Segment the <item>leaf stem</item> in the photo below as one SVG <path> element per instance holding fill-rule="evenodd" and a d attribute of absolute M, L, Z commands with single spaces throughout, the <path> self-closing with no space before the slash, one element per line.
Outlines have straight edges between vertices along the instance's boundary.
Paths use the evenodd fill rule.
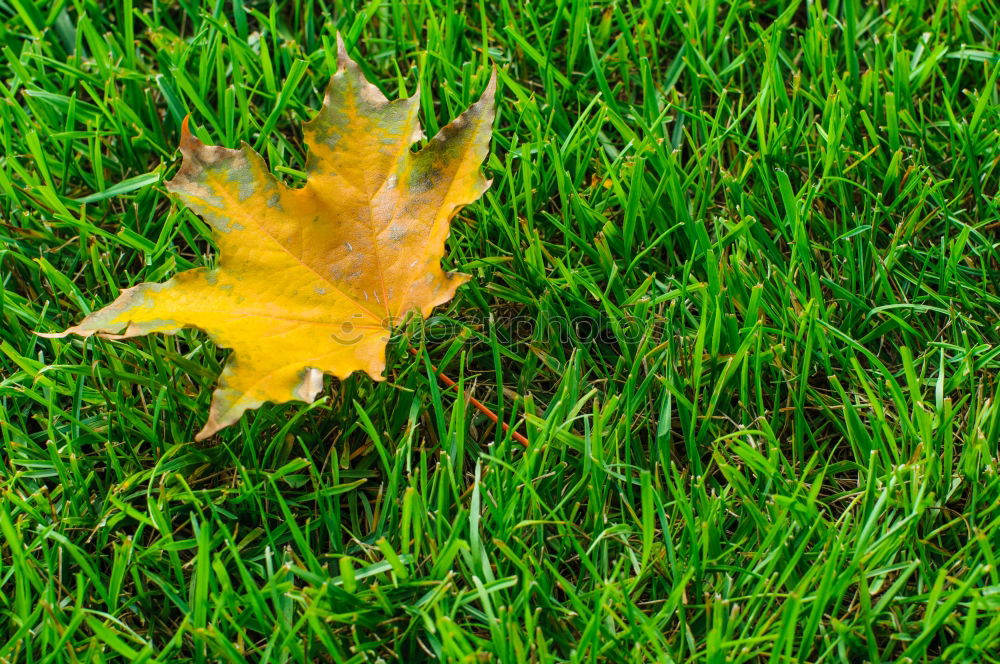
<path fill-rule="evenodd" d="M 498 416 L 487 406 L 470 395 L 466 395 L 469 403 L 473 406 L 488 418 L 495 424 L 500 424 L 505 433 L 510 432 L 512 438 L 524 447 L 528 447 L 529 443 L 528 439 L 520 433 L 515 430 L 511 431 L 509 425 L 505 422 L 500 422 Z M 438 379 L 450 389 L 457 389 L 457 384 L 449 377 L 444 373 L 439 371 L 437 367 L 431 364 L 431 368 L 437 375 Z M 419 352 L 411 346 L 407 348 L 412 355 L 418 356 Z"/>

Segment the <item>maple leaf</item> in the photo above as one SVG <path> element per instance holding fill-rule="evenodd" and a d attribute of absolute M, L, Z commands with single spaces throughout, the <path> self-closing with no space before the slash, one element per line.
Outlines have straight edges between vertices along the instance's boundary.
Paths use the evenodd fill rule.
<path fill-rule="evenodd" d="M 495 71 L 481 98 L 415 153 L 410 146 L 423 137 L 418 117 L 420 95 L 389 101 L 365 78 L 338 36 L 338 70 L 331 80 L 320 112 L 304 126 L 308 180 L 302 188 L 289 188 L 271 174 L 260 155 L 245 143 L 237 150 L 203 144 L 190 133 L 185 118 L 181 140 L 182 166 L 166 187 L 210 224 L 221 255 L 216 269 L 199 268 L 183 272 L 163 283 L 144 283 L 123 291 L 115 301 L 57 336 L 72 334 L 122 339 L 155 332 L 172 333 L 191 326 L 205 331 L 217 345 L 232 349 L 213 396 L 209 419 L 195 440 L 201 440 L 238 420 L 242 413 L 266 402 L 312 401 L 322 388 L 324 373 L 344 378 L 359 369 L 382 381 L 388 330 L 412 311 L 426 318 L 434 307 L 450 300 L 468 276 L 444 272 L 440 266 L 452 216 L 463 206 L 478 199 L 490 184 L 479 171 L 488 152 L 494 115 Z"/>

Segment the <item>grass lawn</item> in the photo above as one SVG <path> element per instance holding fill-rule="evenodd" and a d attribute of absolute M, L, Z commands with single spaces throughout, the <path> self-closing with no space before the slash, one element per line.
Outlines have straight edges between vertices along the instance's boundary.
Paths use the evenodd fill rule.
<path fill-rule="evenodd" d="M 997 1 L 537 0 L 330 2 L 0 0 L 0 662 L 527 662 L 1000 662 L 1000 201 L 1000 5 Z M 430 136 L 479 96 L 495 63 L 500 89 L 488 194 L 455 217 L 445 265 L 475 277 L 427 321 L 411 321 L 389 344 L 387 381 L 329 379 L 315 404 L 267 405 L 205 443 L 193 444 L 226 353 L 194 330 L 121 342 L 35 336 L 64 329 L 132 286 L 217 260 L 206 223 L 169 197 L 163 184 L 179 167 L 179 128 L 186 114 L 206 141 L 233 147 L 246 140 L 292 185 L 302 184 L 302 132 L 336 66 L 336 33 L 390 98 L 421 87 L 423 125 Z M 472 407 L 475 396 L 529 440 L 526 448 Z M 434 365 L 460 383 L 461 393 L 436 380 Z"/>

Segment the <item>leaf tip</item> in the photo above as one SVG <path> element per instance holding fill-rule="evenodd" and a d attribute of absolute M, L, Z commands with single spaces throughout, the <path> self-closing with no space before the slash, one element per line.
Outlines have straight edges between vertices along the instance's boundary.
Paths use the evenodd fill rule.
<path fill-rule="evenodd" d="M 194 437 L 194 442 L 201 442 L 215 434 L 222 427 L 210 420 L 203 427 Z"/>
<path fill-rule="evenodd" d="M 476 105 L 483 105 L 491 116 L 495 116 L 495 101 L 497 86 L 497 69 L 493 65 L 487 85 Z"/>
<path fill-rule="evenodd" d="M 80 325 L 72 326 L 61 332 L 33 332 L 34 335 L 43 338 L 51 339 L 60 338 L 65 338 L 71 335 L 76 335 L 85 338 L 93 336 L 98 331 L 94 329 L 83 328 L 87 322 L 87 318 Z"/>
<path fill-rule="evenodd" d="M 337 52 L 338 70 L 343 71 L 353 62 L 349 56 L 342 33 L 338 31 L 336 36 L 337 48 Z"/>
<path fill-rule="evenodd" d="M 181 129 L 181 135 L 179 145 L 182 155 L 187 156 L 205 145 L 190 131 L 190 113 L 183 118 Z"/>
<path fill-rule="evenodd" d="M 232 390 L 223 385 L 224 381 L 220 380 L 220 386 L 213 392 L 213 396 L 209 411 L 209 416 L 203 427 L 194 437 L 195 442 L 201 442 L 237 421 L 247 407 L 234 402 Z"/>
<path fill-rule="evenodd" d="M 54 333 L 33 332 L 34 335 L 38 337 L 50 339 L 60 338 L 64 338 L 68 336 L 72 333 L 72 328 L 71 328 L 62 332 Z"/>
<path fill-rule="evenodd" d="M 313 403 L 316 396 L 323 390 L 324 376 L 322 371 L 316 368 L 310 367 L 304 371 L 301 384 L 295 390 L 293 396 L 307 403 Z"/>

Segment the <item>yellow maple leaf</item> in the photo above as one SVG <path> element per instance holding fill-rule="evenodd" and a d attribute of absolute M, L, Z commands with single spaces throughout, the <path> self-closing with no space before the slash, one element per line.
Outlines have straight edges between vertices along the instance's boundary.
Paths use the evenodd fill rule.
<path fill-rule="evenodd" d="M 418 94 L 390 102 L 365 78 L 338 36 L 339 66 L 327 89 L 322 109 L 303 127 L 308 149 L 306 185 L 295 190 L 271 175 L 260 155 L 245 143 L 237 150 L 205 145 L 191 134 L 185 121 L 181 137 L 182 167 L 166 187 L 212 226 L 220 255 L 217 269 L 189 269 L 162 283 L 144 283 L 123 291 L 115 301 L 57 336 L 98 334 L 113 340 L 192 327 L 205 331 L 219 346 L 233 349 L 214 392 L 209 419 L 195 440 L 202 440 L 265 402 L 312 401 L 321 389 L 325 372 L 343 378 L 360 369 L 376 380 L 382 380 L 388 330 L 412 311 L 426 318 L 434 307 L 449 300 L 468 276 L 444 272 L 440 265 L 452 217 L 459 208 L 478 199 L 490 184 L 479 171 L 488 152 L 494 115 L 495 71 L 481 98 L 415 153 L 409 148 L 423 136 L 418 117 Z"/>

